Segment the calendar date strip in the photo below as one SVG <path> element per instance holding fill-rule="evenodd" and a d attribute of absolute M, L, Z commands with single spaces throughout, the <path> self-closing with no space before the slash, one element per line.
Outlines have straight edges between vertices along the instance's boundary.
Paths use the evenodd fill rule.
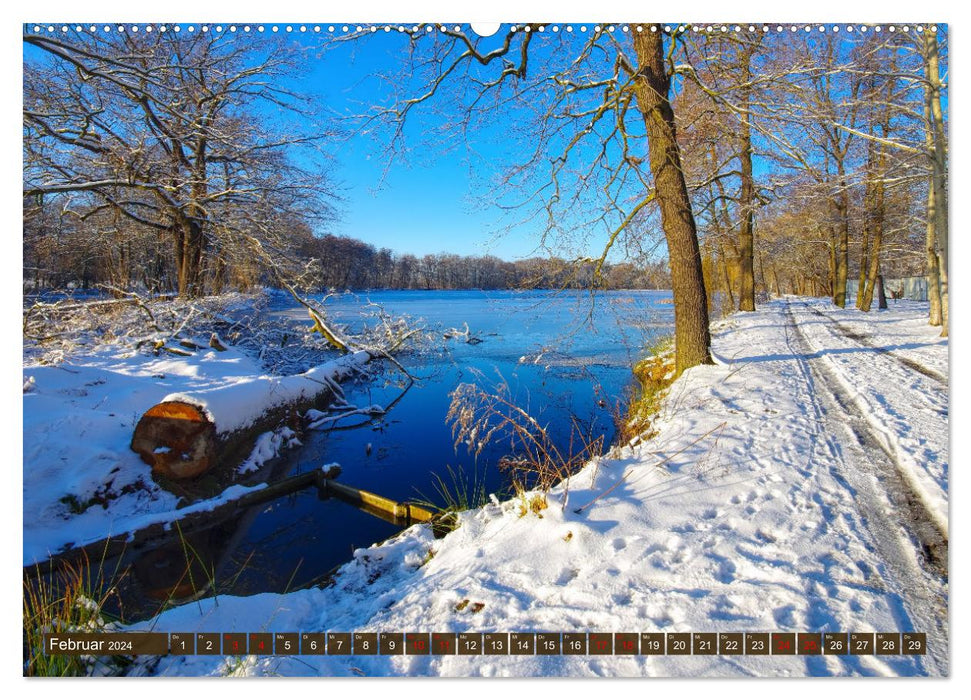
<path fill-rule="evenodd" d="M 160 655 L 483 655 L 777 655 L 923 655 L 927 653 L 925 633 L 912 632 L 820 633 L 768 632 L 727 633 L 683 632 L 603 633 L 593 632 L 507 633 L 472 632 L 454 633 L 337 632 L 249 633 L 174 633 L 133 632 L 129 633 L 65 633 L 44 635 L 44 650 L 47 655 Z"/>

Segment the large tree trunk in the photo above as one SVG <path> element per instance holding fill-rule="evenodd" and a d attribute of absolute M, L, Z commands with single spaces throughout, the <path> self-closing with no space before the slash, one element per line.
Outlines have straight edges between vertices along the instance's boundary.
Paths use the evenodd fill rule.
<path fill-rule="evenodd" d="M 750 115 L 750 87 L 744 87 L 742 105 L 744 116 L 740 129 L 740 173 L 741 171 L 739 250 L 740 280 L 739 311 L 755 311 L 754 252 L 754 204 L 755 196 Z M 750 68 L 751 54 L 748 50 L 744 51 L 743 78 L 746 86 L 750 79 Z"/>
<path fill-rule="evenodd" d="M 869 312 L 871 308 L 873 295 L 877 278 L 880 277 L 880 258 L 884 223 L 882 220 L 882 211 L 881 214 L 881 220 L 875 223 L 868 273 L 865 282 L 865 287 L 861 288 L 862 292 L 858 291 L 861 301 L 858 307 L 865 312 Z"/>
<path fill-rule="evenodd" d="M 176 260 L 178 279 L 178 293 L 181 298 L 193 298 L 202 295 L 201 280 L 201 271 L 203 255 L 204 239 L 201 226 L 197 221 L 187 220 L 177 227 L 175 232 L 176 242 Z"/>
<path fill-rule="evenodd" d="M 884 146 L 876 146 L 871 140 L 870 145 L 870 181 L 867 189 L 870 196 L 866 198 L 869 210 L 867 220 L 864 226 L 864 237 L 863 250 L 866 250 L 868 233 L 872 228 L 872 242 L 870 242 L 869 262 L 865 277 L 863 265 L 866 260 L 861 261 L 861 283 L 858 289 L 858 308 L 865 312 L 870 312 L 875 285 L 880 272 L 880 260 L 885 221 L 885 189 L 884 182 L 886 159 Z"/>
<path fill-rule="evenodd" d="M 741 199 L 742 212 L 739 235 L 740 296 L 739 301 L 739 311 L 755 311 L 754 254 L 754 214 L 753 210 L 754 196 L 754 185 L 752 171 L 751 136 L 747 132 L 744 141 L 742 159 L 742 176 Z"/>
<path fill-rule="evenodd" d="M 925 119 L 925 144 L 931 159 L 931 174 L 928 184 L 926 215 L 925 259 L 929 306 L 929 324 L 933 326 L 942 325 L 943 320 L 941 286 L 937 237 L 942 234 L 939 229 L 938 203 L 939 188 L 935 182 L 938 169 L 932 104 L 934 96 L 934 87 L 931 75 L 932 55 L 936 64 L 936 36 L 928 29 L 923 36 L 923 48 L 926 78 L 924 113 Z"/>
<path fill-rule="evenodd" d="M 940 324 L 942 328 L 941 336 L 948 336 L 949 310 L 948 267 L 948 206 L 946 185 L 947 167 L 947 143 L 941 101 L 941 93 L 942 85 L 939 70 L 938 44 L 936 33 L 927 28 L 924 34 L 925 64 L 927 83 L 925 98 L 932 157 L 932 173 L 930 187 L 933 197 L 933 207 L 929 206 L 929 214 L 933 214 L 934 229 L 940 290 Z"/>
<path fill-rule="evenodd" d="M 190 189 L 190 200 L 184 214 L 178 217 L 178 230 L 177 259 L 179 296 L 185 298 L 194 298 L 204 295 L 203 257 L 206 245 L 203 224 L 206 214 L 201 202 L 205 200 L 208 191 L 207 182 L 207 140 L 200 137 L 193 151 L 194 159 Z M 206 118 L 202 115 L 197 115 L 195 120 L 205 126 Z"/>
<path fill-rule="evenodd" d="M 280 425 L 290 416 L 303 412 L 333 397 L 335 383 L 361 369 L 372 356 L 365 351 L 359 351 L 296 375 L 284 377 L 260 377 L 227 387 L 200 391 L 191 395 L 175 394 L 166 397 L 143 414 L 134 431 L 131 446 L 152 469 L 153 476 L 169 480 L 191 479 L 215 470 L 221 473 L 233 469 L 247 457 L 259 435 Z"/>
<path fill-rule="evenodd" d="M 938 239 L 938 269 L 940 284 L 941 318 L 941 336 L 947 337 L 949 333 L 949 300 L 948 277 L 948 241 L 946 233 L 943 237 Z"/>
<path fill-rule="evenodd" d="M 836 203 L 839 225 L 836 252 L 836 265 L 833 295 L 833 301 L 835 305 L 845 309 L 846 286 L 848 271 L 849 217 L 849 194 L 843 164 L 841 160 L 838 165 L 839 171 L 839 187 L 840 191 L 836 199 Z"/>
<path fill-rule="evenodd" d="M 696 228 L 681 164 L 673 111 L 669 98 L 670 80 L 665 67 L 662 32 L 634 33 L 633 41 L 638 58 L 639 74 L 635 84 L 635 95 L 645 123 L 651 168 L 669 253 L 675 314 L 676 374 L 696 365 L 711 363 L 709 322 L 706 293 Z"/>
<path fill-rule="evenodd" d="M 942 306 L 940 289 L 939 262 L 936 250 L 935 195 L 933 184 L 929 182 L 928 187 L 926 218 L 925 253 L 926 271 L 929 306 L 929 325 L 938 326 L 942 324 Z"/>
<path fill-rule="evenodd" d="M 827 231 L 828 233 L 828 278 L 829 288 L 827 291 L 829 295 L 835 303 L 835 295 L 837 271 L 837 236 L 835 227 L 830 224 Z"/>
<path fill-rule="evenodd" d="M 855 304 L 858 309 L 865 310 L 869 310 L 868 305 L 866 309 L 863 308 L 864 302 L 864 293 L 867 283 L 867 275 L 869 267 L 870 228 L 873 222 L 869 218 L 870 212 L 864 211 L 864 219 L 861 242 L 860 243 L 860 259 Z"/>
<path fill-rule="evenodd" d="M 865 292 L 869 278 L 870 266 L 869 262 L 871 230 L 875 224 L 874 200 L 875 196 L 875 178 L 882 178 L 882 173 L 878 173 L 876 143 L 871 140 L 867 140 L 867 155 L 866 178 L 864 188 L 861 241 L 860 242 L 860 260 L 858 274 L 857 290 L 855 304 L 858 309 L 869 312 L 870 302 L 865 302 Z M 873 81 L 872 77 L 869 82 L 872 89 Z"/>
<path fill-rule="evenodd" d="M 877 279 L 878 308 L 885 311 L 888 307 L 885 293 L 885 289 L 882 275 L 878 274 Z"/>

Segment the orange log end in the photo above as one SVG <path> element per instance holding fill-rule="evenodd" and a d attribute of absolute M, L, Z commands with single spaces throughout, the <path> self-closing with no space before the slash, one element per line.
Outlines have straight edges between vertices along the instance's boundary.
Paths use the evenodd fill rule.
<path fill-rule="evenodd" d="M 144 462 L 152 466 L 153 474 L 172 479 L 185 479 L 197 476 L 205 472 L 214 464 L 216 456 L 215 427 L 200 409 L 190 404 L 179 402 L 164 402 L 150 408 L 138 422 L 132 439 L 131 448 L 138 453 Z"/>

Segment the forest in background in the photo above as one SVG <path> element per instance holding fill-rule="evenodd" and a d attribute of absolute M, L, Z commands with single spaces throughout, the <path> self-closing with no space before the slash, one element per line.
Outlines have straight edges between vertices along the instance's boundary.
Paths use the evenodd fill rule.
<path fill-rule="evenodd" d="M 594 262 L 579 263 L 555 257 L 537 257 L 507 262 L 495 256 L 464 256 L 448 253 L 423 255 L 399 254 L 350 237 L 332 235 L 314 236 L 307 230 L 291 232 L 292 256 L 307 262 L 300 280 L 307 291 L 395 289 L 415 290 L 500 289 L 668 289 L 671 276 L 664 261 L 605 264 L 598 273 Z M 134 247 L 127 241 L 121 251 L 108 244 L 102 232 L 98 235 L 70 227 L 70 218 L 53 224 L 58 233 L 52 236 L 44 229 L 25 230 L 24 293 L 50 289 L 92 290 L 104 285 L 113 289 L 158 294 L 176 291 L 177 280 L 167 248 L 156 240 L 144 240 L 145 247 Z M 210 280 L 207 291 L 214 295 L 227 290 L 246 290 L 261 284 L 273 285 L 276 281 L 270 271 L 254 259 L 252 266 L 234 266 L 227 277 Z"/>
<path fill-rule="evenodd" d="M 320 40 L 325 53 L 350 43 L 384 42 L 402 52 L 382 76 L 395 91 L 375 91 L 356 128 L 372 131 L 391 163 L 408 155 L 404 128 L 426 109 L 440 119 L 420 124 L 429 143 L 502 126 L 502 139 L 522 146 L 520 158 L 496 171 L 497 192 L 513 193 L 524 225 L 533 225 L 543 258 L 509 263 L 490 257 L 396 255 L 351 239 L 326 235 L 339 210 L 332 152 L 346 135 L 325 109 L 297 89 L 308 59 L 292 38 L 280 36 L 243 37 L 219 31 L 49 31 L 24 27 L 24 290 L 103 283 L 117 290 L 169 291 L 190 297 L 280 281 L 307 289 L 377 287 L 442 289 L 538 286 L 658 287 L 670 280 L 677 312 L 678 370 L 708 360 L 708 314 L 716 297 L 729 309 L 754 310 L 756 291 L 826 296 L 844 307 L 847 278 L 859 279 L 858 308 L 869 310 L 880 276 L 927 275 L 931 323 L 947 331 L 947 38 L 937 25 L 828 27 L 812 25 L 592 25 L 584 35 L 533 24 L 508 26 L 488 40 L 458 26 L 418 25 L 376 33 L 368 27 Z M 596 253 L 556 256 L 581 247 Z"/>

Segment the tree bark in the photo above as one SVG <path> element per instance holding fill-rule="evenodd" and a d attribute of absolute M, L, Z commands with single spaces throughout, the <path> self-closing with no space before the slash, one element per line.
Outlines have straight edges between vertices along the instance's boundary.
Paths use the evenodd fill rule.
<path fill-rule="evenodd" d="M 926 218 L 925 255 L 929 306 L 929 325 L 936 326 L 942 325 L 942 306 L 939 269 L 939 262 L 936 249 L 936 214 L 935 189 L 932 182 L 928 182 L 928 188 Z"/>
<path fill-rule="evenodd" d="M 836 203 L 839 225 L 838 234 L 836 243 L 835 272 L 833 299 L 834 304 L 845 309 L 846 286 L 848 271 L 849 212 L 849 196 L 844 166 L 841 159 L 838 164 L 839 182 L 840 191 L 836 199 Z"/>
<path fill-rule="evenodd" d="M 827 291 L 835 304 L 835 296 L 837 272 L 837 235 L 835 227 L 830 224 L 828 228 L 828 261 L 829 265 L 828 269 L 829 273 L 828 280 L 830 287 Z"/>
<path fill-rule="evenodd" d="M 937 191 L 934 181 L 936 167 L 934 154 L 935 144 L 931 125 L 932 121 L 931 103 L 932 99 L 932 89 L 930 85 L 930 31 L 924 33 L 922 49 L 924 54 L 926 79 L 924 108 L 925 124 L 925 144 L 931 159 L 931 175 L 928 180 L 926 212 L 925 258 L 929 306 L 928 325 L 937 326 L 942 325 L 942 306 L 939 267 L 939 260 L 937 254 L 937 203 L 936 199 Z"/>
<path fill-rule="evenodd" d="M 201 226 L 197 221 L 189 220 L 184 220 L 179 224 L 175 225 L 173 232 L 175 237 L 175 253 L 179 296 L 183 298 L 193 298 L 202 295 L 201 282 L 201 272 L 204 244 L 204 237 Z"/>
<path fill-rule="evenodd" d="M 948 207 L 946 186 L 947 164 L 947 146 L 941 101 L 942 84 L 939 69 L 938 43 L 936 33 L 927 28 L 923 35 L 926 78 L 925 113 L 932 158 L 932 171 L 928 201 L 928 216 L 933 218 L 937 272 L 939 279 L 939 322 L 942 327 L 941 336 L 948 336 L 949 310 L 948 267 Z M 928 259 L 932 247 L 928 244 Z"/>
<path fill-rule="evenodd" d="M 882 277 L 879 272 L 882 243 L 885 224 L 885 191 L 884 180 L 886 165 L 886 154 L 883 146 L 877 146 L 877 152 L 870 151 L 876 167 L 869 168 L 871 181 L 868 185 L 869 195 L 869 212 L 868 221 L 864 228 L 864 248 L 866 245 L 867 231 L 872 228 L 872 241 L 870 245 L 869 263 L 865 278 L 863 278 L 863 270 L 861 262 L 861 279 L 865 279 L 865 287 L 861 284 L 858 291 L 859 302 L 858 307 L 865 312 L 870 312 L 875 285 L 879 276 L 881 280 L 881 295 L 883 294 Z M 882 308 L 886 308 L 884 300 Z"/>
<path fill-rule="evenodd" d="M 870 228 L 873 223 L 869 220 L 870 212 L 864 210 L 864 221 L 860 246 L 860 259 L 857 289 L 855 304 L 857 308 L 865 311 L 869 311 L 869 303 L 864 310 L 864 291 L 867 285 L 867 274 L 870 266 L 869 264 Z"/>
<path fill-rule="evenodd" d="M 884 310 L 888 308 L 885 292 L 885 289 L 882 275 L 878 273 L 876 280 L 876 284 L 878 296 L 878 308 Z"/>
<path fill-rule="evenodd" d="M 749 50 L 744 50 L 743 79 L 746 86 L 743 91 L 742 104 L 744 115 L 740 129 L 740 171 L 741 172 L 739 250 L 740 280 L 739 311 L 755 311 L 754 254 L 754 207 L 755 193 L 753 169 L 752 143 L 750 117 L 750 89 L 747 85 L 751 77 L 750 65 L 751 55 Z"/>
<path fill-rule="evenodd" d="M 729 308 L 733 310 L 735 309 L 735 301 L 728 267 L 727 258 L 723 245 L 719 244 L 719 250 L 722 273 L 723 273 L 724 286 L 728 297 Z"/>
<path fill-rule="evenodd" d="M 879 272 L 880 266 L 880 256 L 882 244 L 883 222 L 881 221 L 875 230 L 873 240 L 868 272 L 865 286 L 861 295 L 861 302 L 859 308 L 865 312 L 869 312 L 871 308 L 873 295 L 876 281 L 878 277 L 882 280 L 882 276 Z M 881 295 L 882 293 L 882 283 L 881 281 Z"/>
<path fill-rule="evenodd" d="M 684 370 L 699 364 L 710 364 L 710 335 L 706 293 L 696 227 L 684 177 L 676 134 L 674 114 L 669 98 L 670 79 L 666 70 L 661 32 L 634 33 L 633 41 L 640 69 L 635 85 L 635 95 L 644 120 L 648 139 L 649 159 L 669 253 L 675 314 L 676 373 L 680 375 Z"/>

